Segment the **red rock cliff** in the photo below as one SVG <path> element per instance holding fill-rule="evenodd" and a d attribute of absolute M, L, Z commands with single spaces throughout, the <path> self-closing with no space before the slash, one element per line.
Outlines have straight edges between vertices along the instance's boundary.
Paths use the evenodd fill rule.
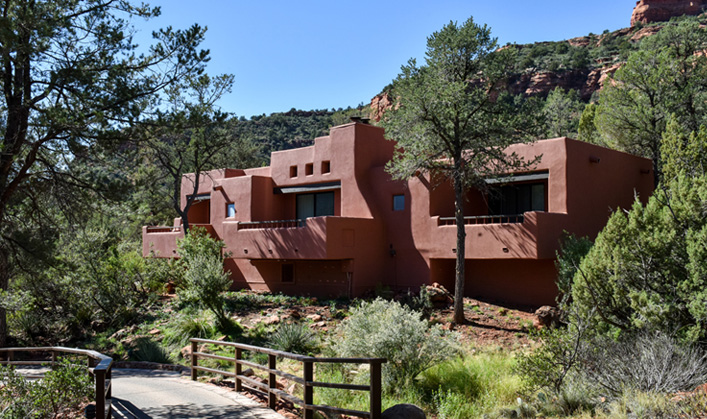
<path fill-rule="evenodd" d="M 647 23 L 667 21 L 673 17 L 685 15 L 697 15 L 702 13 L 707 7 L 707 0 L 639 0 L 635 8 L 631 20 L 631 26 L 634 26 L 637 22 Z"/>

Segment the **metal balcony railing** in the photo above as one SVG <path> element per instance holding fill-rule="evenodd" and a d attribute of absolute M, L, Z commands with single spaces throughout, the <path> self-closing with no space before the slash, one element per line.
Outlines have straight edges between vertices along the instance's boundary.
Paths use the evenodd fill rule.
<path fill-rule="evenodd" d="M 474 216 L 470 216 L 464 217 L 464 224 L 467 225 L 490 224 L 514 224 L 523 223 L 524 219 L 524 214 L 515 214 L 511 215 L 496 215 Z M 440 217 L 439 219 L 438 226 L 443 226 L 456 225 L 456 217 Z"/>
<path fill-rule="evenodd" d="M 264 229 L 287 228 L 296 228 L 305 227 L 307 221 L 303 219 L 296 219 L 294 220 L 287 220 L 265 221 L 241 222 L 238 223 L 238 230 L 253 229 Z"/>

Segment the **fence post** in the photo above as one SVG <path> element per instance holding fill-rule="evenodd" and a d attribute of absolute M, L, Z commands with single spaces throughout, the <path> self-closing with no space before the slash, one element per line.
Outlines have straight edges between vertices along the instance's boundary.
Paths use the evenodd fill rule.
<path fill-rule="evenodd" d="M 303 369 L 304 389 L 303 400 L 305 405 L 303 409 L 303 419 L 313 419 L 314 415 L 314 410 L 308 407 L 308 406 L 313 404 L 313 387 L 310 383 L 314 380 L 313 367 L 314 363 L 311 361 L 303 361 Z"/>
<path fill-rule="evenodd" d="M 370 386 L 369 390 L 370 404 L 370 419 L 380 419 L 381 417 L 382 406 L 381 399 L 382 386 L 381 375 L 381 368 L 382 362 L 378 359 L 374 360 L 371 360 L 370 369 Z"/>
<path fill-rule="evenodd" d="M 274 410 L 276 409 L 277 399 L 275 393 L 272 391 L 275 390 L 277 385 L 276 378 L 276 374 L 272 371 L 276 369 L 276 356 L 272 354 L 269 354 L 268 357 L 269 358 L 268 363 L 269 373 L 268 384 L 269 388 L 268 395 L 268 407 Z"/>
<path fill-rule="evenodd" d="M 96 412 L 96 418 L 105 418 L 106 408 L 105 379 L 106 377 L 105 370 L 94 370 L 95 388 Z"/>
<path fill-rule="evenodd" d="M 197 342 L 192 341 L 191 344 L 191 380 L 192 380 L 196 381 L 198 372 L 196 368 L 194 368 L 198 365 L 196 352 L 198 351 Z"/>
<path fill-rule="evenodd" d="M 52 350 L 51 355 L 51 369 L 54 371 L 57 360 L 57 355 L 56 351 Z"/>
<path fill-rule="evenodd" d="M 242 365 L 239 363 L 242 358 L 242 348 L 235 348 L 235 375 L 236 373 L 235 382 L 235 391 L 240 392 L 242 391 L 242 382 L 239 376 L 242 375 Z"/>

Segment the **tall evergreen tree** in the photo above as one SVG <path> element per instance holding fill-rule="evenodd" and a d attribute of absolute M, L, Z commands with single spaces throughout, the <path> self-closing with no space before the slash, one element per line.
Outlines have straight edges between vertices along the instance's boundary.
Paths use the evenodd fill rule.
<path fill-rule="evenodd" d="M 0 154 L 0 292 L 6 291 L 12 272 L 11 257 L 15 248 L 19 225 L 9 221 L 16 218 L 24 197 L 32 196 L 31 184 L 38 179 L 49 180 L 63 178 L 68 184 L 73 181 L 69 163 L 75 156 L 91 152 L 91 147 L 100 142 L 108 142 L 120 137 L 125 128 L 138 119 L 145 103 L 158 95 L 161 90 L 189 74 L 201 72 L 209 52 L 197 50 L 205 32 L 197 24 L 184 31 L 168 28 L 154 33 L 156 43 L 146 54 L 138 54 L 131 37 L 130 19 L 134 17 L 147 18 L 158 15 L 159 11 L 143 4 L 137 6 L 126 0 L 8 0 L 0 3 L 0 81 L 3 91 L 0 107 L 2 111 Z M 0 346 L 4 346 L 7 339 L 5 307 L 0 307 Z"/>
<path fill-rule="evenodd" d="M 498 50 L 496 41 L 487 25 L 479 26 L 470 18 L 461 25 L 451 22 L 427 38 L 425 66 L 418 66 L 415 60 L 411 59 L 394 82 L 393 93 L 396 103 L 382 121 L 387 137 L 398 142 L 398 149 L 388 167 L 391 174 L 397 179 L 407 179 L 418 173 L 430 173 L 443 176 L 452 182 L 455 196 L 455 215 L 457 228 L 454 321 L 460 325 L 464 320 L 463 305 L 465 274 L 465 240 L 464 205 L 465 189 L 471 186 L 485 191 L 487 178 L 529 167 L 533 162 L 526 161 L 515 154 L 507 154 L 505 148 L 511 144 L 527 140 L 536 118 L 528 118 L 519 98 L 510 96 L 503 91 L 512 59 L 511 49 Z"/>

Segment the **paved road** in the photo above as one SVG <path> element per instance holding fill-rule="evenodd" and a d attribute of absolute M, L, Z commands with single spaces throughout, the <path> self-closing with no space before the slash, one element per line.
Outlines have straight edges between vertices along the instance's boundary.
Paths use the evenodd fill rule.
<path fill-rule="evenodd" d="M 129 369 L 113 369 L 113 400 L 114 418 L 161 419 L 213 418 L 272 419 L 284 419 L 282 416 L 250 399 L 231 390 L 192 381 L 187 378 L 181 378 L 178 373 L 158 371 Z"/>

